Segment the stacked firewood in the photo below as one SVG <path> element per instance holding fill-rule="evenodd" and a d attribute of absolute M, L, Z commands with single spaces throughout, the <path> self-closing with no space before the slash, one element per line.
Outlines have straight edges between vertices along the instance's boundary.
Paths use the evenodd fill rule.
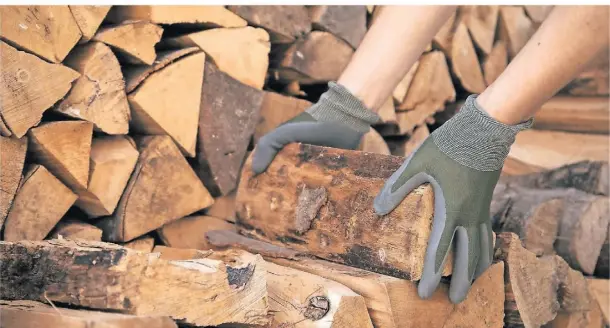
<path fill-rule="evenodd" d="M 512 149 L 490 210 L 496 234 L 494 264 L 476 280 L 466 300 L 454 305 L 448 299 L 451 259 L 444 269 L 441 284 L 431 299 L 421 300 L 416 293 L 433 216 L 434 194 L 427 184 L 415 189 L 392 213 L 379 218 L 371 207 L 376 193 L 404 159 L 433 130 L 452 116 L 469 93 L 478 93 L 495 80 L 548 14 L 549 6 L 460 6 L 380 110 L 383 121 L 364 137 L 358 152 L 293 143 L 282 150 L 264 174 L 252 176 L 249 154 L 260 137 L 315 103 L 328 82 L 338 78 L 382 8 L 359 6 L 1 6 L 0 11 L 0 135 L 0 229 L 0 327 L 176 327 L 180 326 L 327 327 L 604 327 L 610 320 L 608 178 L 608 53 L 604 54 L 538 112 L 535 129 L 521 133 Z"/>

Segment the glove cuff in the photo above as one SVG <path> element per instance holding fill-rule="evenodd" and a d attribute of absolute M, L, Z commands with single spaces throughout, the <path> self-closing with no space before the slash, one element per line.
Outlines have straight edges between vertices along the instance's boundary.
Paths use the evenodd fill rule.
<path fill-rule="evenodd" d="M 470 95 L 465 103 L 457 114 L 444 124 L 433 132 L 431 136 L 434 142 L 441 151 L 457 162 L 463 165 L 479 171 L 496 171 L 501 169 L 518 132 L 530 128 L 533 124 L 533 118 L 515 125 L 507 125 L 496 120 L 487 114 L 476 102 L 477 95 Z"/>
<path fill-rule="evenodd" d="M 356 97 L 348 90 L 344 87 L 334 82 L 328 82 L 329 89 L 320 97 L 318 102 L 305 111 L 318 121 L 331 122 L 338 122 L 348 126 L 359 132 L 364 133 L 368 132 L 371 125 L 380 121 L 380 117 L 375 113 L 370 110 Z"/>

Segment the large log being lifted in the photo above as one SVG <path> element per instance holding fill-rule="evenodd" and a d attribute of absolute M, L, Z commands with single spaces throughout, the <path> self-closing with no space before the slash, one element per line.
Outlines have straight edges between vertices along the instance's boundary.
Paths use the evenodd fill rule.
<path fill-rule="evenodd" d="M 63 304 L 144 316 L 169 316 L 187 325 L 214 326 L 225 323 L 251 325 L 264 325 L 268 322 L 267 315 L 268 305 L 264 264 L 261 256 L 244 253 L 225 262 L 217 259 L 202 259 L 187 261 L 167 261 L 158 258 L 158 254 L 146 254 L 108 243 L 61 240 L 51 240 L 42 242 L 23 241 L 14 243 L 0 242 L 0 298 L 4 300 L 26 300 L 51 301 L 58 305 Z"/>
<path fill-rule="evenodd" d="M 81 32 L 82 36 L 80 40 L 80 43 L 88 42 L 95 34 L 98 28 L 101 24 L 112 6 L 108 5 L 70 5 L 69 8 Z"/>
<path fill-rule="evenodd" d="M 148 21 L 157 24 L 190 24 L 199 26 L 224 27 L 242 27 L 247 25 L 246 21 L 228 10 L 224 6 L 200 5 L 194 5 L 188 6 L 184 5 L 166 6 L 144 5 L 133 5 L 131 6 L 114 6 L 108 15 L 107 20 L 116 23 L 120 23 L 124 21 L 132 21 L 139 20 Z"/>
<path fill-rule="evenodd" d="M 291 144 L 280 151 L 265 173 L 254 177 L 251 168 L 251 158 L 245 163 L 237 195 L 238 222 L 250 230 L 256 230 L 261 238 L 274 244 L 287 245 L 299 251 L 307 252 L 326 259 L 377 272 L 417 281 L 421 276 L 425 250 L 430 232 L 433 212 L 433 195 L 431 186 L 423 185 L 411 192 L 395 210 L 384 216 L 377 216 L 373 209 L 373 200 L 391 174 L 399 168 L 405 158 L 377 154 L 320 147 L 302 144 Z M 449 262 L 443 272 L 448 275 L 451 267 Z"/>
<path fill-rule="evenodd" d="M 27 138 L 18 139 L 14 138 L 0 137 L 0 149 L 2 153 L 0 157 L 0 230 L 3 225 L 20 183 L 23 171 L 27 148 Z"/>
<path fill-rule="evenodd" d="M 311 21 L 308 11 L 305 6 L 299 5 L 232 5 L 227 8 L 247 21 L 252 25 L 263 28 L 268 32 L 272 43 L 291 43 L 311 30 Z"/>

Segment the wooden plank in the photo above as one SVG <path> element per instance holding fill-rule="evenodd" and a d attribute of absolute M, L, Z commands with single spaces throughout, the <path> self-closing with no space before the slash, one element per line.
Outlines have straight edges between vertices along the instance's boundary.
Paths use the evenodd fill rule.
<path fill-rule="evenodd" d="M 7 41 L 18 48 L 25 50 L 53 63 L 60 63 L 81 38 L 81 32 L 68 6 L 3 6 L 0 9 L 0 17 L 2 17 L 0 24 L 0 38 Z"/>
<path fill-rule="evenodd" d="M 235 198 L 235 192 L 232 192 L 227 195 L 214 198 L 214 204 L 205 210 L 205 215 L 225 220 L 226 221 L 235 223 L 236 219 Z"/>
<path fill-rule="evenodd" d="M 536 113 L 534 120 L 535 122 L 534 129 L 552 130 L 573 132 L 610 134 L 610 105 L 607 97 L 575 97 L 557 96 L 552 98 L 541 107 Z"/>
<path fill-rule="evenodd" d="M 108 13 L 112 6 L 108 5 L 70 5 L 69 8 L 81 32 L 82 36 L 79 43 L 86 43 L 93 37 L 101 24 Z"/>
<path fill-rule="evenodd" d="M 265 91 L 263 97 L 260 113 L 260 118 L 255 130 L 253 139 L 254 143 L 257 143 L 259 139 L 279 126 L 289 120 L 293 118 L 304 111 L 313 104 L 309 101 L 293 97 L 286 96 L 278 93 Z"/>
<path fill-rule="evenodd" d="M 482 66 L 485 83 L 490 86 L 500 75 L 504 71 L 507 66 L 508 62 L 508 55 L 505 41 L 498 40 L 494 45 L 489 54 L 483 62 Z"/>
<path fill-rule="evenodd" d="M 133 5 L 129 6 L 114 6 L 108 15 L 107 20 L 111 22 L 118 23 L 125 21 L 131 21 L 142 20 L 157 24 L 188 24 L 197 26 L 218 27 L 242 27 L 247 25 L 246 21 L 228 10 L 222 6 L 218 5 L 214 6 L 210 5 L 167 5 L 163 6 L 147 5 Z"/>
<path fill-rule="evenodd" d="M 145 22 L 131 22 L 118 25 L 106 26 L 100 29 L 92 39 L 102 42 L 112 47 L 117 53 L 118 58 L 123 62 L 134 64 L 141 64 L 152 65 L 156 57 L 154 45 L 160 41 L 164 29 L 157 25 Z"/>
<path fill-rule="evenodd" d="M 154 245 L 154 238 L 145 236 L 132 240 L 131 242 L 125 243 L 123 245 L 124 247 L 132 249 L 137 251 L 149 253 L 153 251 Z"/>
<path fill-rule="evenodd" d="M 39 165 L 32 165 L 26 172 L 22 184 L 17 193 L 14 199 L 5 222 L 3 239 L 8 241 L 23 240 L 40 240 L 44 239 L 75 201 L 78 197 L 64 185 L 43 166 Z"/>
<path fill-rule="evenodd" d="M 452 71 L 460 82 L 460 83 L 465 90 L 471 93 L 480 93 L 484 91 L 486 86 L 475 49 L 465 24 L 461 23 L 457 25 L 457 26 L 452 38 L 450 57 Z"/>
<path fill-rule="evenodd" d="M 366 33 L 367 29 L 367 11 L 365 6 L 355 5 L 346 5 L 340 6 L 336 5 L 334 6 L 310 6 L 309 9 L 313 29 L 329 32 L 348 43 L 354 49 L 358 48 Z"/>
<path fill-rule="evenodd" d="M 301 5 L 229 5 L 228 9 L 247 21 L 251 25 L 263 28 L 268 32 L 272 43 L 292 43 L 298 38 L 310 32 L 311 28 L 311 19 L 308 11 L 306 7 Z"/>
<path fill-rule="evenodd" d="M 489 55 L 492 51 L 498 18 L 499 6 L 493 5 L 479 5 L 477 6 L 462 6 L 459 8 L 462 20 L 467 27 L 472 37 L 472 40 L 484 54 Z"/>
<path fill-rule="evenodd" d="M 7 264 L 0 267 L 1 277 L 0 298 L 7 300 L 37 300 L 101 310 L 148 316 L 169 316 L 183 324 L 198 326 L 215 326 L 225 323 L 249 325 L 264 325 L 269 321 L 266 317 L 268 311 L 264 262 L 260 256 L 244 253 L 239 257 L 233 257 L 231 262 L 214 259 L 203 259 L 187 261 L 168 261 L 158 258 L 158 254 L 148 254 L 131 250 L 114 244 L 86 241 L 53 240 L 41 242 L 23 241 L 14 243 L 0 242 L 0 262 Z"/>
<path fill-rule="evenodd" d="M 7 216 L 20 183 L 22 176 L 27 148 L 27 139 L 23 138 L 19 139 L 15 138 L 0 137 L 0 149 L 3 153 L 0 157 L 0 228 L 1 229 Z"/>
<path fill-rule="evenodd" d="M 92 122 L 96 130 L 109 134 L 128 134 L 130 113 L 121 68 L 118 61 L 110 48 L 101 42 L 90 42 L 74 49 L 63 63 L 82 74 L 68 94 L 54 109 L 55 111 L 72 118 Z"/>
<path fill-rule="evenodd" d="M 203 216 L 198 215 L 194 216 L 189 216 L 172 222 L 163 226 L 157 230 L 158 235 L 166 246 L 177 248 L 181 248 L 206 250 L 211 248 L 206 238 L 206 232 L 214 230 L 222 230 L 237 231 L 235 225 L 222 219 L 209 216 Z"/>
<path fill-rule="evenodd" d="M 500 39 L 507 43 L 510 59 L 514 58 L 527 42 L 534 33 L 535 31 L 534 27 L 531 21 L 525 14 L 523 7 L 519 6 L 500 6 L 500 25 L 499 32 Z"/>
<path fill-rule="evenodd" d="M 170 138 L 166 136 L 145 136 L 136 140 L 140 154 L 136 166 L 132 175 L 113 215 L 101 221 L 98 226 L 104 231 L 104 240 L 126 242 L 158 228 L 165 224 L 207 207 L 213 203 L 213 199 Z"/>
<path fill-rule="evenodd" d="M 47 239 L 58 239 L 62 238 L 73 239 L 82 239 L 96 241 L 101 241 L 102 234 L 102 230 L 98 228 L 91 224 L 75 220 L 62 220 L 57 224 L 53 230 L 49 235 Z"/>
<path fill-rule="evenodd" d="M 360 143 L 357 149 L 361 151 L 373 153 L 386 155 L 390 155 L 390 150 L 387 143 L 384 139 L 376 130 L 371 128 L 362 138 Z"/>
<path fill-rule="evenodd" d="M 421 125 L 423 126 L 416 127 L 412 135 L 407 137 L 401 137 L 389 139 L 387 141 L 389 147 L 392 155 L 396 156 L 407 157 L 418 147 L 423 143 L 430 133 L 427 125 Z"/>

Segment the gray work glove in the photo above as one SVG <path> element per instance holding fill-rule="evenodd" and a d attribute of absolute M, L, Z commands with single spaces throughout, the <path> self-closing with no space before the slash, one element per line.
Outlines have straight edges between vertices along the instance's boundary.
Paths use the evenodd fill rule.
<path fill-rule="evenodd" d="M 308 109 L 264 136 L 259 140 L 253 153 L 252 168 L 254 174 L 259 174 L 265 171 L 276 155 L 285 145 L 296 142 L 314 145 L 345 149 L 357 149 L 362 136 L 369 131 L 370 125 L 379 121 L 380 117 L 365 107 L 362 102 L 342 86 L 330 81 L 328 90 L 320 97 L 319 101 Z"/>
<path fill-rule="evenodd" d="M 534 119 L 512 126 L 500 123 L 479 108 L 474 95 L 469 97 L 461 109 L 455 116 L 433 132 L 406 160 L 403 164 L 386 182 L 374 202 L 374 209 L 378 215 L 384 215 L 392 211 L 405 197 L 413 189 L 425 183 L 431 183 L 434 193 L 434 215 L 432 229 L 425 255 L 423 274 L 418 286 L 419 297 L 426 298 L 431 296 L 438 286 L 450 247 L 454 246 L 454 263 L 449 294 L 452 303 L 459 303 L 466 297 L 473 281 L 491 265 L 493 253 L 490 207 L 493 191 L 497 183 L 505 160 L 518 132 L 531 126 Z"/>

